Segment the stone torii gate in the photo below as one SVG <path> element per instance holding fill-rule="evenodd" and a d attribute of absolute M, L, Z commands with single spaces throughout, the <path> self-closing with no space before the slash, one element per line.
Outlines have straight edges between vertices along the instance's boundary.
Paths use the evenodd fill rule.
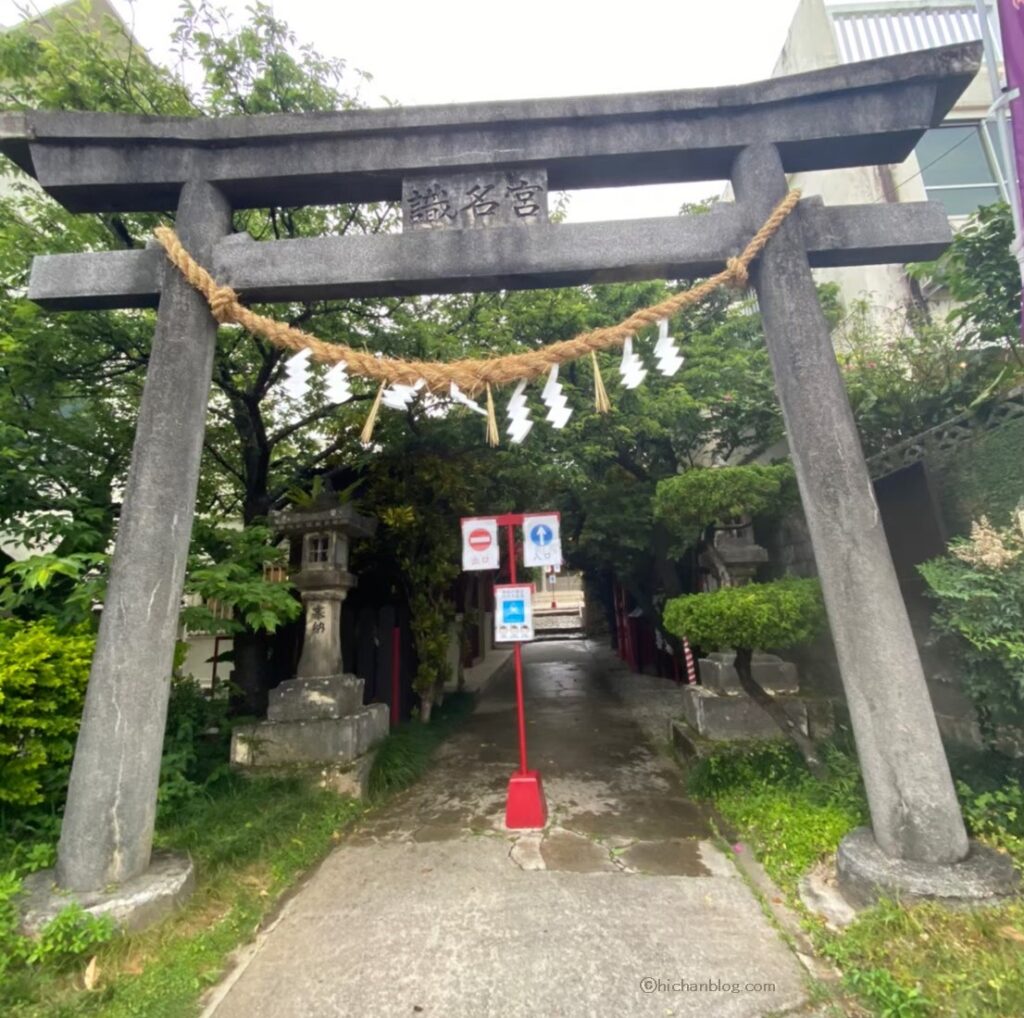
<path fill-rule="evenodd" d="M 971 43 L 733 87 L 658 93 L 313 114 L 202 119 L 40 112 L 0 114 L 0 148 L 71 212 L 176 210 L 177 232 L 194 257 L 248 300 L 277 301 L 539 287 L 653 278 L 693 278 L 716 271 L 747 242 L 787 191 L 787 172 L 901 162 L 927 129 L 938 124 L 979 69 L 981 47 Z M 931 203 L 829 207 L 807 198 L 773 236 L 752 274 L 851 715 L 871 810 L 872 828 L 853 833 L 840 850 L 840 872 L 851 895 L 882 888 L 981 898 L 1005 892 L 1011 877 L 969 844 L 827 326 L 817 300 L 811 268 L 932 259 L 950 242 L 944 210 Z M 144 886 L 151 875 L 151 841 L 173 645 L 195 499 L 217 324 L 204 301 L 167 262 L 161 249 L 38 257 L 33 266 L 29 298 L 50 309 L 159 307 L 121 520 L 72 774 L 56 872 L 58 887 L 86 896 Z M 583 224 L 553 224 L 546 219 L 546 191 L 730 178 L 737 201 L 701 216 Z M 232 232 L 232 210 L 250 207 L 400 201 L 406 218 L 402 234 L 257 242 Z"/>

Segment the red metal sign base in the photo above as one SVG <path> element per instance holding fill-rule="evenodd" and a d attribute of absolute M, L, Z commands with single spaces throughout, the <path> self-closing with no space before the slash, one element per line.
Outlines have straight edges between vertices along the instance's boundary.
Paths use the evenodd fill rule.
<path fill-rule="evenodd" d="M 546 826 L 547 810 L 539 771 L 528 771 L 524 773 L 516 771 L 510 778 L 508 789 L 505 824 L 508 829 L 538 829 Z"/>

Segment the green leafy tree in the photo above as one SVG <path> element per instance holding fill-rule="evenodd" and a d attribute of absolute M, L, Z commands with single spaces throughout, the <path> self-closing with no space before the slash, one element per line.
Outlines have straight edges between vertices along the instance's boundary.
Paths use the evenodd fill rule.
<path fill-rule="evenodd" d="M 202 552 L 190 561 L 186 591 L 199 595 L 201 603 L 183 609 L 182 620 L 189 629 L 234 636 L 247 628 L 272 633 L 301 614 L 301 607 L 291 585 L 285 581 L 267 579 L 268 573 L 288 568 L 287 550 L 273 543 L 273 533 L 268 526 L 253 525 L 239 529 L 215 525 L 201 520 L 197 526 Z M 230 616 L 213 610 L 214 604 L 232 608 Z"/>
<path fill-rule="evenodd" d="M 782 429 L 769 362 L 760 331 L 760 321 L 750 301 L 719 293 L 703 306 L 687 311 L 672 323 L 686 362 L 676 377 L 664 378 L 651 370 L 643 386 L 630 392 L 617 384 L 617 361 L 609 355 L 600 359 L 614 407 L 605 417 L 592 410 L 592 379 L 586 365 L 579 365 L 574 380 L 573 404 L 580 408 L 563 435 L 565 466 L 558 484 L 566 531 L 572 538 L 571 564 L 594 575 L 613 576 L 624 584 L 649 618 L 659 620 L 661 599 L 685 591 L 673 557 L 667 554 L 672 538 L 668 526 L 652 509 L 658 484 L 707 460 L 753 459 L 781 437 Z M 648 304 L 657 297 L 657 290 L 642 294 Z"/>
<path fill-rule="evenodd" d="M 71 555 L 106 553 L 116 526 L 153 327 L 150 312 L 45 314 L 22 298 L 33 254 L 140 247 L 164 216 L 70 215 L 15 174 L 13 192 L 0 209 L 0 341 L 4 349 L 0 380 L 0 529 L 21 538 L 28 519 L 47 522 L 40 549 L 69 580 L 26 587 L 41 596 L 23 610 L 63 609 L 72 582 Z M 0 100 L 6 108 L 70 109 L 191 116 L 347 109 L 359 104 L 343 63 L 321 57 L 310 47 L 302 47 L 265 3 L 252 6 L 247 24 L 235 30 L 207 3 L 184 3 L 175 38 L 181 62 L 202 68 L 204 80 L 196 90 L 144 58 L 116 22 L 97 25 L 74 8 L 70 17 L 52 19 L 47 31 L 13 30 L 0 36 Z M 308 391 L 301 399 L 290 397 L 282 387 L 284 353 L 235 329 L 221 329 L 218 340 L 197 512 L 256 523 L 294 486 L 303 484 L 355 440 L 361 405 L 372 393 L 357 390 L 355 400 L 340 409 L 325 398 L 321 369 L 314 369 Z M 234 225 L 257 238 L 376 232 L 394 227 L 397 218 L 390 205 L 296 209 L 276 208 L 239 212 Z M 389 314 L 401 301 L 293 303 L 276 313 L 323 336 L 396 349 Z M 266 683 L 267 634 L 266 617 L 243 609 L 236 641 L 240 669 L 258 683 Z M 218 545 L 204 546 L 212 531 L 199 529 L 193 551 L 225 566 Z M 69 536 L 68 524 L 85 513 L 100 521 L 87 541 L 80 527 Z"/>
<path fill-rule="evenodd" d="M 980 208 L 957 233 L 948 249 L 936 262 L 911 267 L 912 275 L 944 288 L 956 305 L 949 317 L 969 346 L 1002 348 L 1009 351 L 1018 371 L 1024 367 L 1019 341 L 1021 325 L 1021 279 L 1019 266 L 1011 251 L 1014 233 L 1011 211 L 1007 203 L 1000 202 Z"/>
<path fill-rule="evenodd" d="M 181 620 L 188 630 L 231 636 L 234 640 L 233 658 L 235 678 L 232 702 L 237 711 L 244 714 L 259 714 L 265 711 L 267 690 L 270 684 L 270 638 L 280 627 L 300 617 L 302 609 L 291 583 L 272 578 L 288 566 L 287 550 L 274 543 L 274 535 L 268 526 L 255 523 L 239 528 L 219 525 L 208 520 L 198 520 L 195 526 L 193 548 L 186 576 L 185 593 L 195 595 L 198 602 L 182 609 Z"/>
<path fill-rule="evenodd" d="M 875 314 L 864 301 L 853 302 L 835 333 L 839 362 L 866 454 L 876 453 L 942 423 L 1008 387 L 1022 376 L 1004 345 L 982 344 L 968 337 L 949 320 L 931 320 L 919 311 L 892 311 L 884 328 L 879 325 Z"/>
<path fill-rule="evenodd" d="M 723 525 L 759 516 L 777 516 L 799 503 L 793 468 L 789 463 L 771 465 L 756 464 L 721 468 L 697 468 L 659 482 L 655 493 L 654 514 L 668 529 L 677 546 L 684 548 L 699 540 L 708 526 Z"/>
<path fill-rule="evenodd" d="M 764 584 L 754 583 L 739 587 L 724 587 L 712 592 L 685 596 L 668 601 L 665 612 L 665 627 L 679 636 L 684 636 L 704 648 L 735 649 L 735 669 L 742 688 L 757 702 L 799 749 L 810 770 L 816 777 L 824 778 L 828 772 L 814 744 L 780 703 L 763 689 L 752 676 L 752 656 L 755 648 L 776 649 L 796 646 L 813 640 L 825 627 L 825 615 L 818 580 L 786 579 Z"/>
<path fill-rule="evenodd" d="M 529 508 L 536 489 L 531 460 L 522 450 L 490 449 L 482 442 L 481 419 L 462 409 L 442 416 L 421 401 L 410 408 L 407 421 L 386 421 L 385 427 L 394 430 L 383 445 L 362 464 L 364 484 L 360 491 L 360 506 L 381 520 L 375 539 L 361 550 L 355 569 L 368 567 L 409 607 L 417 664 L 413 686 L 420 697 L 420 718 L 429 722 L 434 706 L 443 698 L 445 684 L 452 678 L 448 661 L 456 610 L 454 584 L 461 570 L 459 517 Z"/>

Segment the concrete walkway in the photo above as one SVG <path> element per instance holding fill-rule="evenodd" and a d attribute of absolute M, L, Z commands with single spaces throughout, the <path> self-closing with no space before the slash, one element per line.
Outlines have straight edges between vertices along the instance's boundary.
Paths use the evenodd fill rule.
<path fill-rule="evenodd" d="M 469 723 L 443 747 L 429 776 L 374 815 L 327 858 L 220 988 L 206 1013 L 217 1018 L 369 1018 L 423 1014 L 429 1018 L 549 1016 L 758 1016 L 796 1010 L 807 1001 L 803 969 L 768 921 L 733 865 L 711 842 L 703 811 L 685 797 L 677 767 L 654 748 L 617 686 L 627 680 L 608 651 L 583 641 L 537 644 L 526 649 L 529 764 L 542 770 L 551 818 L 545 833 L 516 834 L 503 830 L 504 789 L 516 762 L 514 691 L 509 669 L 490 686 Z"/>

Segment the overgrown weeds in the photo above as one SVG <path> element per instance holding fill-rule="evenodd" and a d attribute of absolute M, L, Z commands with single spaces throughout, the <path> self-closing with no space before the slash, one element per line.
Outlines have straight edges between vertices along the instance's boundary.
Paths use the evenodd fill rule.
<path fill-rule="evenodd" d="M 966 912 L 929 904 L 906 907 L 886 901 L 863 914 L 840 935 L 829 931 L 821 920 L 805 912 L 805 924 L 819 950 L 840 967 L 845 988 L 873 1013 L 886 1018 L 963 1018 L 1010 1018 L 1024 1013 L 1024 901 Z M 869 821 L 857 764 L 849 745 L 833 744 L 823 749 L 830 776 L 822 783 L 811 778 L 794 749 L 779 742 L 725 748 L 692 767 L 688 783 L 695 794 L 713 801 L 721 814 L 751 846 L 771 876 L 794 903 L 800 877 L 815 863 L 834 852 L 841 838 L 853 827 Z M 1010 854 L 1019 867 L 1024 867 L 1024 793 L 1021 788 L 1021 763 L 995 754 L 953 754 L 951 764 L 970 834 Z"/>
<path fill-rule="evenodd" d="M 369 778 L 370 799 L 377 800 L 411 785 L 424 773 L 436 749 L 472 712 L 474 701 L 473 693 L 457 692 L 447 696 L 442 704 L 433 709 L 431 721 L 426 724 L 414 719 L 390 733 L 378 749 Z"/>

